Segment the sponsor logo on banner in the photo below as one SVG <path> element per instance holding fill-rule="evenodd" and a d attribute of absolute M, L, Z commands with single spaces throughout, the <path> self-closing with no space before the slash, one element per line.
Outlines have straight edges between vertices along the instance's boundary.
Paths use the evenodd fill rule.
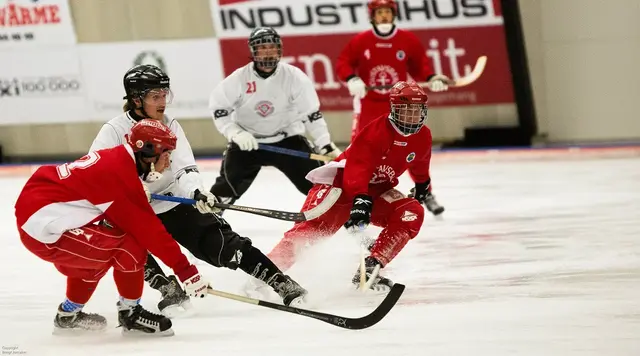
<path fill-rule="evenodd" d="M 167 107 L 166 114 L 178 118 L 206 118 L 211 117 L 208 107 L 210 93 L 222 79 L 222 70 L 219 65 L 221 56 L 218 40 L 214 38 L 207 39 L 160 41 L 83 44 L 79 47 L 82 64 L 82 74 L 88 94 L 89 111 L 88 116 L 93 120 L 105 121 L 122 113 L 124 90 L 121 78 L 129 68 L 141 64 L 152 64 L 158 66 L 171 77 L 171 89 L 174 95 L 173 101 Z"/>
<path fill-rule="evenodd" d="M 9 46 L 29 44 L 33 45 L 52 44 L 72 44 L 76 42 L 75 34 L 67 0 L 0 0 L 0 48 Z"/>
<path fill-rule="evenodd" d="M 44 46 L 40 48 L 16 48 L 4 51 L 0 59 L 0 121 L 0 125 L 87 121 L 85 83 L 80 74 L 80 66 L 78 52 L 76 46 Z"/>
<path fill-rule="evenodd" d="M 369 28 L 370 22 L 366 1 L 345 1 L 335 2 L 323 0 L 286 0 L 262 1 L 256 0 L 236 1 L 212 0 L 212 11 L 217 34 L 222 38 L 245 37 L 253 28 L 263 26 L 275 28 L 281 35 L 290 35 L 332 33 L 341 28 L 350 31 L 360 31 Z M 495 5 L 496 0 L 405 0 L 398 2 L 398 11 L 397 24 L 407 29 L 426 28 L 458 27 L 502 24 L 501 18 L 496 16 Z"/>
<path fill-rule="evenodd" d="M 81 79 L 77 76 L 52 76 L 50 77 L 4 78 L 0 78 L 0 100 L 4 97 L 35 97 L 58 96 L 72 96 L 81 94 Z"/>
<path fill-rule="evenodd" d="M 365 1 L 330 2 L 323 0 L 210 0 L 216 33 L 220 40 L 225 75 L 246 64 L 249 56 L 245 40 L 254 26 L 273 26 L 283 37 L 283 62 L 297 66 L 306 73 L 313 82 L 320 98 L 323 111 L 353 110 L 353 99 L 349 95 L 345 85 L 336 75 L 335 65 L 338 55 L 356 33 L 371 29 Z M 500 0 L 400 0 L 397 23 L 398 27 L 411 31 L 421 40 L 431 67 L 436 74 L 444 74 L 454 79 L 460 78 L 470 73 L 478 58 L 485 54 L 488 58 L 488 64 L 481 78 L 470 86 L 439 93 L 430 93 L 430 105 L 434 107 L 498 104 L 514 102 L 500 4 Z M 362 79 L 370 85 L 392 84 L 399 79 L 398 74 L 381 68 L 374 76 L 364 75 Z M 395 59 L 406 62 L 407 52 L 400 50 L 395 52 Z M 362 57 L 371 58 L 371 54 L 367 48 Z M 408 78 L 423 82 L 427 78 Z M 247 56 L 237 55 L 246 52 Z"/>

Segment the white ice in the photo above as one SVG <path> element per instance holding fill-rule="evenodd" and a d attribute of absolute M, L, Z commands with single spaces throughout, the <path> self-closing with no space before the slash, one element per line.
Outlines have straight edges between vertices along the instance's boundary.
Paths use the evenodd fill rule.
<path fill-rule="evenodd" d="M 514 355 L 640 355 L 640 160 L 636 157 L 612 159 L 556 159 L 544 161 L 452 162 L 435 160 L 432 169 L 435 195 L 447 209 L 441 221 L 428 216 L 420 233 L 383 273 L 408 287 L 397 306 L 379 324 L 361 331 L 344 330 L 312 319 L 215 297 L 193 301 L 198 313 L 191 317 L 174 320 L 175 337 L 139 340 L 121 337 L 117 324 L 115 305 L 117 295 L 111 274 L 106 275 L 85 310 L 105 314 L 110 324 L 108 332 L 102 336 L 64 337 L 50 335 L 57 305 L 64 299 L 64 278 L 50 265 L 31 255 L 20 243 L 14 222 L 13 203 L 27 177 L 3 178 L 0 182 L 0 237 L 0 343 L 4 354 L 49 355 L 290 355 L 358 355 L 373 356 L 456 355 L 491 356 Z M 353 238 L 343 232 L 308 253 L 289 273 L 311 291 L 313 309 L 356 317 L 369 313 L 381 298 L 351 291 L 350 279 L 358 264 L 358 248 Z M 254 185 L 237 204 L 285 210 L 297 211 L 304 199 L 279 171 L 264 168 Z M 267 253 L 292 224 L 230 211 L 225 215 L 237 232 L 252 238 L 254 244 Z M 202 264 L 198 266 L 215 288 L 238 294 L 247 277 L 240 271 L 220 270 Z M 159 294 L 145 286 L 143 305 L 155 312 Z M 218 173 L 211 165 L 204 176 L 209 184 Z M 399 189 L 408 191 L 412 183 L 403 175 Z"/>

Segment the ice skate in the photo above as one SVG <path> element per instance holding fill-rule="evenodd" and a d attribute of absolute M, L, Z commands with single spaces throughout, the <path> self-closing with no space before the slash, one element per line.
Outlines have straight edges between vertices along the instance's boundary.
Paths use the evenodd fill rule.
<path fill-rule="evenodd" d="M 430 211 L 434 216 L 438 216 L 444 212 L 445 208 L 439 204 L 438 203 L 435 199 L 434 195 L 429 193 L 426 197 L 425 199 L 425 203 L 424 203 L 428 211 Z"/>
<path fill-rule="evenodd" d="M 157 305 L 160 312 L 168 318 L 172 318 L 183 315 L 186 312 L 192 309 L 192 305 L 190 299 L 186 294 L 182 288 L 176 277 L 173 275 L 168 277 L 169 283 L 158 288 L 162 295 L 162 299 Z"/>
<path fill-rule="evenodd" d="M 285 281 L 281 283 L 275 283 L 274 289 L 283 300 L 283 304 L 287 306 L 299 306 L 304 304 L 306 295 L 308 294 L 307 290 L 303 288 L 289 276 L 283 275 Z"/>
<path fill-rule="evenodd" d="M 80 310 L 73 312 L 66 312 L 62 310 L 61 306 L 59 306 L 57 314 L 54 320 L 54 329 L 53 334 L 56 335 L 79 332 L 98 332 L 105 331 L 107 327 L 107 323 L 106 318 L 98 314 L 86 313 Z"/>
<path fill-rule="evenodd" d="M 374 281 L 371 285 L 370 289 L 376 292 L 389 292 L 394 283 L 390 279 L 383 277 L 379 274 L 374 277 Z M 380 263 L 374 258 L 370 256 L 365 259 L 365 272 L 366 280 L 368 283 L 376 266 Z M 360 281 L 361 277 L 360 273 L 360 268 L 358 268 L 351 282 L 358 288 L 360 287 Z"/>
<path fill-rule="evenodd" d="M 138 304 L 134 306 L 128 306 L 121 302 L 117 302 L 118 312 L 118 319 L 122 328 L 122 334 L 128 336 L 140 335 L 147 336 L 173 336 L 172 324 L 170 319 L 162 315 L 151 313 Z"/>

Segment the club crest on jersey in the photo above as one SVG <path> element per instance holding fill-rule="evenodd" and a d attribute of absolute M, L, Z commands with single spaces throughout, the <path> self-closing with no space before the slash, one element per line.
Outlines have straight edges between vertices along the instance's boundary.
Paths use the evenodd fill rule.
<path fill-rule="evenodd" d="M 404 51 L 402 50 L 398 50 L 396 53 L 396 58 L 401 61 L 405 59 L 406 55 Z"/>
<path fill-rule="evenodd" d="M 273 105 L 271 102 L 267 101 L 261 101 L 256 104 L 256 105 L 254 109 L 257 114 L 263 117 L 265 117 L 273 113 L 274 109 Z"/>
<path fill-rule="evenodd" d="M 368 83 L 371 86 L 380 86 L 391 85 L 399 81 L 399 76 L 396 70 L 392 67 L 388 65 L 378 65 L 371 70 L 369 74 L 369 78 Z M 389 92 L 389 89 L 376 89 L 373 91 L 383 94 Z"/>
<path fill-rule="evenodd" d="M 415 158 L 416 155 L 415 152 L 411 152 L 406 158 L 407 163 L 408 162 L 412 162 Z"/>

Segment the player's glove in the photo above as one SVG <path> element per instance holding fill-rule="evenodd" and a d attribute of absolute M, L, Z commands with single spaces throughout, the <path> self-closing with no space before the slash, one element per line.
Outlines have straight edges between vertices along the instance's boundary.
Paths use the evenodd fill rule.
<path fill-rule="evenodd" d="M 199 298 L 203 298 L 208 295 L 207 290 L 209 287 L 209 283 L 198 273 L 197 273 L 184 281 L 185 291 L 186 294 L 192 297 Z"/>
<path fill-rule="evenodd" d="M 355 232 L 364 230 L 368 226 L 371 221 L 371 216 L 373 204 L 373 200 L 370 196 L 363 194 L 359 194 L 354 198 L 352 207 L 350 212 L 350 216 L 349 220 L 345 223 L 344 227 L 351 232 Z"/>
<path fill-rule="evenodd" d="M 429 84 L 429 89 L 433 92 L 440 92 L 448 90 L 448 85 L 451 81 L 451 79 L 446 76 L 442 75 L 435 75 L 430 79 Z"/>
<path fill-rule="evenodd" d="M 349 91 L 350 95 L 360 99 L 365 97 L 366 95 L 366 85 L 362 80 L 361 78 L 356 76 L 352 78 L 347 81 L 347 87 Z"/>
<path fill-rule="evenodd" d="M 232 135 L 229 139 L 233 142 L 237 144 L 241 151 L 248 151 L 257 150 L 259 147 L 258 143 L 254 136 L 250 133 L 244 130 L 240 130 Z"/>
<path fill-rule="evenodd" d="M 418 202 L 426 207 L 431 213 L 435 215 L 439 215 L 444 212 L 445 208 L 439 205 L 432 194 L 429 189 L 430 185 L 430 180 L 423 183 L 416 183 L 414 189 L 413 187 L 410 191 L 409 197 L 418 200 Z"/>
<path fill-rule="evenodd" d="M 342 152 L 333 142 L 330 143 L 324 146 L 319 150 L 319 154 L 328 156 L 334 159 L 338 157 Z"/>
<path fill-rule="evenodd" d="M 193 199 L 196 200 L 196 204 L 194 205 L 200 213 L 204 214 L 213 213 L 218 214 L 222 210 L 214 205 L 218 202 L 216 198 L 211 192 L 204 190 L 196 189 L 193 193 Z"/>

